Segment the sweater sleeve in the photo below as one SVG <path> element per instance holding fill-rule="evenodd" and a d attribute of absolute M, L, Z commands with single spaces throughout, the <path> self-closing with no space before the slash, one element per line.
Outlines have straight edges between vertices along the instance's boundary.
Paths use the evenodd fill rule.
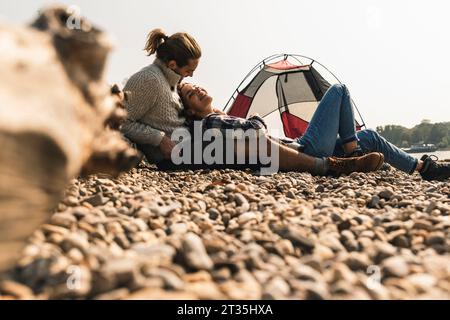
<path fill-rule="evenodd" d="M 124 91 L 128 91 L 126 106 L 128 117 L 122 127 L 122 131 L 124 135 L 133 141 L 140 144 L 149 144 L 154 146 L 158 146 L 165 134 L 163 131 L 154 128 L 149 125 L 139 121 L 150 109 L 154 107 L 157 102 L 157 96 L 160 91 L 161 93 L 161 85 L 156 77 L 147 73 L 142 73 L 130 78 L 125 86 Z"/>
<path fill-rule="evenodd" d="M 121 129 L 124 135 L 131 140 L 139 144 L 149 144 L 153 146 L 158 146 L 165 135 L 163 131 L 158 130 L 146 124 L 142 123 L 138 121 L 134 121 L 128 118 L 123 125 Z"/>

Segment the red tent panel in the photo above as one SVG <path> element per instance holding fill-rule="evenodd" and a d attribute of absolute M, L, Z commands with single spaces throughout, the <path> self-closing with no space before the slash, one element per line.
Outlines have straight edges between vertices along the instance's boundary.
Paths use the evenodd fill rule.
<path fill-rule="evenodd" d="M 274 69 L 281 70 L 289 70 L 299 68 L 304 66 L 295 65 L 286 60 L 282 60 L 275 63 L 269 64 L 267 66 Z"/>
<path fill-rule="evenodd" d="M 299 118 L 299 117 L 293 115 L 285 111 L 281 113 L 281 117 L 282 119 L 284 132 L 286 136 L 287 137 L 293 139 L 297 138 L 305 133 L 308 126 L 308 122 Z"/>
<path fill-rule="evenodd" d="M 244 118 L 246 118 L 249 109 L 252 101 L 252 99 L 244 95 L 240 94 L 238 94 L 229 112 L 228 113 L 229 115 Z"/>

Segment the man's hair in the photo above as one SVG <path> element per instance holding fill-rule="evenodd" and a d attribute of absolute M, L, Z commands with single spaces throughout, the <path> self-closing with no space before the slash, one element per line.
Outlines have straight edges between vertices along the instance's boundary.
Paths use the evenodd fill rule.
<path fill-rule="evenodd" d="M 155 53 L 158 58 L 167 63 L 172 60 L 176 61 L 178 67 L 182 68 L 188 64 L 189 59 L 199 59 L 201 56 L 201 48 L 194 38 L 189 34 L 181 32 L 173 34 L 169 38 L 162 29 L 155 29 L 150 31 L 147 37 L 147 41 L 144 49 L 149 56 Z"/>

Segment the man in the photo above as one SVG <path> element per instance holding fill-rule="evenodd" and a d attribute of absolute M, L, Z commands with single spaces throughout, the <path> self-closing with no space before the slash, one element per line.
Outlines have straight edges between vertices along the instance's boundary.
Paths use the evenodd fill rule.
<path fill-rule="evenodd" d="M 149 56 L 156 53 L 156 59 L 152 64 L 142 69 L 130 77 L 123 90 L 127 93 L 127 98 L 124 103 L 128 113 L 128 118 L 122 127 L 122 134 L 136 144 L 139 150 L 143 152 L 149 162 L 154 163 L 160 162 L 164 159 L 170 159 L 170 155 L 174 145 L 170 138 L 172 131 L 183 125 L 185 121 L 183 114 L 184 109 L 177 91 L 177 86 L 184 77 L 192 76 L 198 65 L 201 54 L 201 48 L 192 36 L 186 33 L 175 33 L 169 37 L 160 29 L 154 29 L 149 33 L 147 42 L 144 50 L 148 52 Z"/>

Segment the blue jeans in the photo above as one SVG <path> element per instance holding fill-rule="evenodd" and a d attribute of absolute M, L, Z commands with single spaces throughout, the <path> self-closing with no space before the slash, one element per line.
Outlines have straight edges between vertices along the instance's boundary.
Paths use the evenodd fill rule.
<path fill-rule="evenodd" d="M 304 146 L 304 153 L 316 157 L 327 157 L 332 156 L 343 157 L 345 153 L 342 145 L 356 140 L 363 152 L 379 152 L 383 154 L 387 163 L 400 170 L 412 174 L 416 168 L 418 160 L 403 151 L 379 135 L 376 131 L 368 129 L 356 132 L 354 115 L 349 91 L 346 86 L 342 84 L 338 84 L 330 87 L 323 97 L 314 114 L 304 135 L 297 139 L 298 143 Z"/>

